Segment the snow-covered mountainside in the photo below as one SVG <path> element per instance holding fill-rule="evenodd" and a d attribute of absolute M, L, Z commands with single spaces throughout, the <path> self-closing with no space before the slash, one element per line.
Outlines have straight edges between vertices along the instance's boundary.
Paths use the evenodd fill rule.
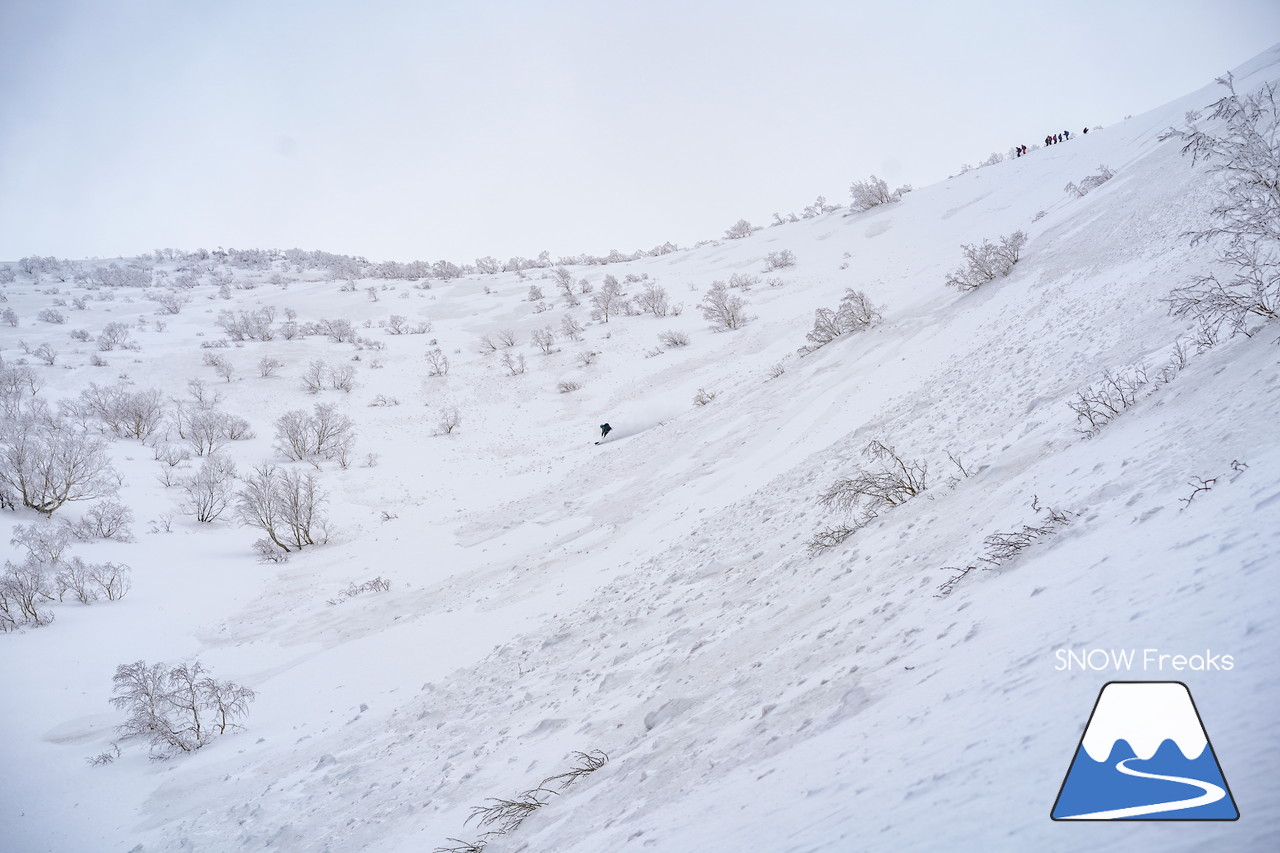
<path fill-rule="evenodd" d="M 1269 722 L 1279 701 L 1280 325 L 1197 352 L 1190 318 L 1172 316 L 1163 299 L 1192 276 L 1217 270 L 1217 248 L 1186 235 L 1212 226 L 1218 181 L 1160 134 L 1224 92 L 1212 85 L 1148 114 L 949 179 L 861 213 L 841 210 L 698 247 L 616 264 L 569 267 L 574 306 L 547 267 L 439 280 L 333 276 L 300 254 L 169 254 L 133 262 L 149 287 L 128 284 L 130 260 L 79 262 L 84 275 L 19 272 L 1 288 L 17 325 L 0 324 L 0 349 L 25 417 L 53 432 L 21 377 L 34 377 L 41 400 L 74 402 L 58 431 L 83 447 L 103 437 L 135 541 L 73 538 L 57 564 L 128 564 L 133 588 L 118 601 L 38 603 L 54 622 L 0 634 L 0 823 L 5 851 L 425 851 L 440 847 L 497 851 L 1264 850 L 1280 831 L 1280 741 Z M 1053 823 L 1049 813 L 1102 684 L 1127 678 L 1186 682 L 1242 816 L 1234 823 Z M 185 487 L 201 471 L 197 399 L 250 425 L 253 436 L 219 441 L 244 483 L 261 464 L 316 477 L 331 530 L 283 563 L 258 561 L 234 505 L 208 524 L 193 517 Z M 129 712 L 110 705 L 118 665 L 192 663 L 256 692 L 242 727 L 168 760 L 151 760 L 145 739 L 119 736 Z M 277 419 L 320 403 L 353 420 L 354 446 L 292 462 L 278 448 Z M 145 441 L 116 434 L 89 405 L 93 387 L 158 392 L 165 418 Z M 968 292 L 944 286 L 968 246 L 1020 232 L 1028 238 L 1012 271 Z M 48 519 L 23 506 L 0 513 L 0 540 L 17 568 L 35 531 L 82 518 L 103 500 L 66 503 Z M 883 319 L 804 354 L 817 308 L 836 310 L 849 288 L 864 293 Z M 1108 375 L 1135 380 L 1138 364 L 1148 379 L 1090 436 L 1070 404 Z M 740 328 L 717 330 L 698 308 L 720 280 L 745 304 Z M 848 501 L 859 471 L 913 482 L 880 506 Z M 1236 70 L 1240 94 L 1280 78 L 1280 48 Z M 1129 666 L 1082 669 L 1063 653 L 1094 650 L 1137 651 Z M 637 312 L 590 318 L 612 275 Z M 502 815 L 471 810 L 523 796 L 528 819 L 501 835 Z M 648 284 L 684 310 L 658 316 L 639 307 Z M 1114 176 L 1082 195 L 1063 191 L 1109 169 Z M 569 785 L 548 777 L 599 764 Z M 866 453 L 876 443 L 903 462 Z"/>

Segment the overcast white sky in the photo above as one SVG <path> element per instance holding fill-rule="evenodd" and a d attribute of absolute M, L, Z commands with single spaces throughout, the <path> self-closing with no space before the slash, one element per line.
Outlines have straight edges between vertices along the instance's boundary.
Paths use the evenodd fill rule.
<path fill-rule="evenodd" d="M 633 0 L 516 2 L 264 0 L 0 0 L 0 261 L 31 254 L 78 258 L 138 254 L 155 248 L 296 247 L 407 261 L 594 253 L 717 237 L 740 216 L 765 225 L 773 212 L 798 211 L 821 193 L 846 203 L 850 181 L 876 173 L 892 183 L 930 184 L 995 151 L 1042 140 L 1046 132 L 1114 122 L 1186 94 L 1280 41 L 1280 4 L 1272 0 L 1008 0 L 998 3 Z"/>

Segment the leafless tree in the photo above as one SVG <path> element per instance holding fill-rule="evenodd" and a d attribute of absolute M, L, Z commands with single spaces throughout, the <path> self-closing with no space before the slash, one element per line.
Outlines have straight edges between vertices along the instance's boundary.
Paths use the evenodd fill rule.
<path fill-rule="evenodd" d="M 267 463 L 256 468 L 244 479 L 242 488 L 237 495 L 236 515 L 241 524 L 261 530 L 272 544 L 282 552 L 289 553 L 327 540 L 327 519 L 322 510 L 325 499 L 314 474 L 282 469 Z"/>
<path fill-rule="evenodd" d="M 962 245 L 962 251 L 965 257 L 966 264 L 947 275 L 946 284 L 965 292 L 973 290 L 996 278 L 1008 276 L 1019 259 L 1020 252 L 1027 239 L 1025 232 L 1017 231 L 1012 234 L 1001 237 L 998 246 L 985 240 L 980 245 L 970 244 Z"/>
<path fill-rule="evenodd" d="M 428 366 L 428 374 L 431 376 L 441 377 L 447 375 L 449 371 L 449 361 L 447 357 L 440 348 L 434 348 L 426 353 L 426 358 Z"/>

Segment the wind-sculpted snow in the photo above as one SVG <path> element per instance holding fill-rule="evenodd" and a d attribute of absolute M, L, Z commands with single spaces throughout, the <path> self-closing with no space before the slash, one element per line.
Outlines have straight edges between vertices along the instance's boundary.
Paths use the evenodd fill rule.
<path fill-rule="evenodd" d="M 310 280 L 290 266 L 235 273 L 251 289 L 221 288 L 203 267 L 181 314 L 158 316 L 143 291 L 17 277 L 4 291 L 22 326 L 0 328 L 5 365 L 45 342 L 60 350 L 56 366 L 32 365 L 53 407 L 94 383 L 124 381 L 195 405 L 189 378 L 256 433 L 223 448 L 242 473 L 267 462 L 316 475 L 332 525 L 328 541 L 266 565 L 253 559 L 253 534 L 225 517 L 203 524 L 181 509 L 178 480 L 194 464 L 124 437 L 108 445 L 138 541 L 75 543 L 85 559 L 126 561 L 133 569 L 131 596 L 106 608 L 54 603 L 54 624 L 0 636 L 0 754 L 11 769 L 0 789 L 6 850 L 420 851 L 479 837 L 471 807 L 528 792 L 596 749 L 609 761 L 536 809 L 511 833 L 489 839 L 488 851 L 1081 850 L 1261 849 L 1279 830 L 1276 736 L 1267 722 L 1278 693 L 1274 510 L 1280 485 L 1280 386 L 1274 328 L 1209 349 L 1090 438 L 1079 436 L 1068 401 L 1107 368 L 1162 360 L 1187 327 L 1159 300 L 1213 255 L 1180 235 L 1202 227 L 1213 185 L 1158 133 L 1213 97 L 1209 88 L 1122 124 L 917 190 L 865 214 L 830 213 L 693 250 L 571 272 L 598 288 L 609 273 L 631 294 L 656 281 L 683 313 L 590 316 L 589 296 L 572 308 L 539 269 L 426 282 Z M 1101 682 L 1126 678 L 1189 683 L 1244 818 L 1153 837 L 1136 825 L 1058 825 L 1048 815 Z M 122 719 L 107 704 L 116 665 L 196 660 L 258 695 L 244 726 L 185 757 L 158 764 L 127 740 L 116 760 L 91 768 L 84 759 L 110 750 Z M 854 474 L 874 440 L 928 466 L 927 488 L 833 548 L 812 553 L 807 543 L 834 516 L 816 500 L 833 481 Z M 1055 649 L 1093 646 L 1226 651 L 1240 663 L 1231 672 L 1056 671 Z M 321 402 L 352 420 L 350 458 L 287 462 L 273 447 L 276 420 Z M 1072 513 L 1072 524 L 996 568 L 968 573 L 945 598 L 936 587 L 993 532 L 1020 529 L 1034 501 Z M 218 312 L 268 308 L 277 327 L 346 318 L 361 341 L 337 343 L 321 333 L 216 346 Z M 967 244 L 1021 230 L 1029 237 L 1011 274 L 963 295 L 944 286 Z M 768 273 L 782 282 L 736 288 L 751 322 L 717 332 L 694 309 L 715 280 L 762 272 L 768 255 L 787 250 L 796 264 Z M 883 321 L 800 357 L 816 309 L 836 305 L 850 288 L 865 293 Z M 316 361 L 355 368 L 350 388 L 304 388 L 302 374 Z M 99 351 L 89 342 L 107 323 L 127 321 L 139 350 Z M 1061 191 L 1102 162 L 1116 175 L 1082 198 Z M 432 326 L 421 336 L 388 333 L 391 314 Z M 1276 54 L 1236 88 L 1280 77 Z M 69 301 L 62 326 L 33 319 L 57 300 Z M 449 358 L 447 375 L 430 376 L 426 353 L 437 348 Z M 1142 756 L 1154 750 L 1127 726 L 1114 734 Z M 452 433 L 435 434 L 440 411 L 454 407 L 461 419 Z M 1187 482 L 1227 472 L 1189 505 Z M 560 334 L 565 312 L 581 323 L 583 341 Z M 524 374 L 502 367 L 503 351 L 526 357 Z M 165 260 L 158 286 L 190 273 Z M 661 346 L 666 330 L 687 333 L 688 346 Z M 556 336 L 549 352 L 530 341 L 548 326 Z M 209 351 L 233 366 L 230 379 L 213 371 Z M 0 522 L 32 524 L 35 515 L 3 511 Z M 377 577 L 386 587 L 341 597 Z M 597 448 L 603 422 L 616 430 Z"/>

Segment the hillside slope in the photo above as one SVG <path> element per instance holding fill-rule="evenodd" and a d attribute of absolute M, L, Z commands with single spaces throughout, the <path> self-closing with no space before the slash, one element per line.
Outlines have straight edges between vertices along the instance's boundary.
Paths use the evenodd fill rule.
<path fill-rule="evenodd" d="M 357 422 L 353 465 L 320 464 L 334 529 L 330 542 L 276 566 L 253 561 L 250 532 L 224 518 L 207 526 L 177 512 L 178 491 L 156 481 L 164 466 L 137 440 L 110 444 L 138 541 L 73 543 L 74 553 L 131 564 L 134 588 L 124 600 L 84 607 L 58 603 L 53 625 L 0 636 L 0 708 L 7 766 L 0 816 L 13 850 L 414 851 L 481 837 L 470 808 L 534 788 L 592 749 L 610 760 L 484 848 L 489 851 L 1156 850 L 1261 850 L 1280 831 L 1278 738 L 1264 724 L 1280 695 L 1275 571 L 1280 543 L 1280 379 L 1274 329 L 1199 353 L 1092 437 L 1081 436 L 1068 401 L 1107 370 L 1144 362 L 1153 377 L 1190 328 L 1160 301 L 1189 275 L 1213 268 L 1213 250 L 1183 236 L 1207 225 L 1215 184 L 1158 134 L 1219 95 L 1212 86 L 1122 124 L 927 187 L 864 214 L 835 213 L 664 256 L 571 271 L 600 291 L 605 275 L 663 286 L 683 313 L 588 319 L 589 305 L 567 306 L 544 270 L 469 276 L 423 286 L 369 279 L 348 287 L 277 260 L 270 269 L 237 270 L 223 300 L 211 261 L 182 312 L 156 319 L 148 295 L 182 275 L 183 261 L 158 261 L 155 287 L 90 290 L 21 276 L 3 288 L 21 324 L 0 329 L 6 363 L 47 342 L 62 351 L 55 365 L 34 364 L 51 402 L 118 378 L 180 398 L 197 376 L 258 434 L 227 446 L 242 472 L 273 458 L 273 422 L 285 412 L 331 402 Z M 1237 823 L 1060 825 L 1047 818 L 1100 686 L 1123 678 L 1184 681 L 1191 689 L 1242 816 Z M 139 743 L 103 767 L 84 760 L 109 748 L 124 714 L 109 707 L 114 667 L 137 660 L 202 663 L 258 692 L 245 728 L 185 757 L 153 763 Z M 875 440 L 928 467 L 928 489 L 829 550 L 809 549 L 814 534 L 847 517 L 818 504 L 826 487 L 870 464 L 863 451 Z M 312 336 L 209 347 L 219 310 L 294 309 L 300 322 L 345 317 L 382 349 Z M 1231 654 L 1232 670 L 1057 671 L 1059 649 Z M 1030 238 L 1012 274 L 966 294 L 943 286 L 966 245 L 1021 230 Z M 834 308 L 847 288 L 862 289 L 884 314 L 882 323 L 801 357 L 815 308 Z M 979 564 L 986 536 L 1042 524 L 1050 506 L 1071 520 L 995 570 L 974 569 L 941 596 L 950 568 Z M 712 284 L 737 273 L 777 278 L 739 291 L 753 319 L 736 331 L 713 331 L 695 308 Z M 141 348 L 101 353 L 67 339 L 68 326 L 97 330 L 127 320 Z M 298 379 L 313 360 L 356 366 L 355 389 L 307 394 Z M 582 342 L 561 337 L 550 355 L 529 346 L 531 334 L 570 313 L 584 326 Z M 1280 48 L 1237 71 L 1238 91 L 1280 79 Z M 1079 199 L 1062 191 L 1104 164 L 1116 176 Z M 432 324 L 425 335 L 387 335 L 390 314 Z M 452 363 L 447 376 L 427 376 L 425 353 L 438 346 Z M 435 436 L 438 413 L 455 406 L 462 419 L 455 433 Z M 380 575 L 391 589 L 343 598 L 340 591 Z M 513 330 L 518 346 L 485 354 L 481 340 Z M 796 266 L 763 274 L 763 258 L 788 249 Z M 235 370 L 225 382 L 203 360 L 220 352 Z M 687 332 L 689 346 L 660 347 L 664 330 Z M 68 325 L 36 321 L 42 309 L 68 310 Z M 25 511 L 0 515 L 5 528 L 39 521 Z M 525 373 L 503 367 L 502 352 L 526 358 Z M 280 360 L 277 376 L 257 376 L 262 357 Z M 1187 504 L 1195 477 L 1219 479 Z M 605 420 L 616 428 L 604 445 L 593 445 Z M 538 284 L 554 310 L 526 297 Z M 80 293 L 84 310 L 55 305 Z"/>

